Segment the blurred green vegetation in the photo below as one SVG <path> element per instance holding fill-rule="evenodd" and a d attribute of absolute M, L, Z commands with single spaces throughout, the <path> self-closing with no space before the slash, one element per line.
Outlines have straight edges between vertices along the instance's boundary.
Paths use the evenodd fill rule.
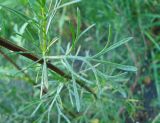
<path fill-rule="evenodd" d="M 39 65 L 32 61 L 24 57 L 20 56 L 18 52 L 12 52 L 0 46 L 0 92 L 1 96 L 0 103 L 0 122 L 17 123 L 21 122 L 28 123 L 32 122 L 37 123 L 41 122 L 44 123 L 105 123 L 160 123 L 160 117 L 159 113 L 160 109 L 159 101 L 160 101 L 159 53 L 160 49 L 160 0 L 72 0 L 0 0 L 0 37 L 7 39 L 20 46 L 28 49 L 28 51 L 33 53 L 56 66 L 71 76 L 72 80 L 67 80 L 53 72 L 47 69 L 46 63 Z M 91 88 L 96 92 L 98 99 L 95 99 L 92 94 L 87 91 L 76 83 L 76 79 L 82 80 L 84 84 Z M 5 56 L 6 54 L 20 69 L 18 70 Z M 48 88 L 47 94 L 42 94 L 43 88 Z"/>

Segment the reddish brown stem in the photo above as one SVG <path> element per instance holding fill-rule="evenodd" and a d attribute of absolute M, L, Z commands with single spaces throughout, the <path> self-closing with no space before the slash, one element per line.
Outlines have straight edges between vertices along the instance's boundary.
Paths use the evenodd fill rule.
<path fill-rule="evenodd" d="M 43 59 L 41 59 L 37 56 L 32 53 L 31 53 L 26 49 L 19 46 L 5 39 L 1 38 L 0 39 L 0 46 L 6 47 L 5 48 L 15 52 L 19 52 L 19 54 L 27 58 L 40 64 L 43 64 Z M 61 70 L 55 66 L 48 62 L 46 63 L 48 68 L 61 76 L 67 79 L 72 79 L 72 77 L 68 75 Z M 97 98 L 97 97 L 94 91 L 89 87 L 85 85 L 82 81 L 76 80 L 77 85 L 78 84 L 83 88 L 94 95 L 95 98 Z"/>
<path fill-rule="evenodd" d="M 0 54 L 7 60 L 12 64 L 13 64 L 13 65 L 16 69 L 21 70 L 21 68 L 9 57 L 1 50 L 0 49 Z"/>

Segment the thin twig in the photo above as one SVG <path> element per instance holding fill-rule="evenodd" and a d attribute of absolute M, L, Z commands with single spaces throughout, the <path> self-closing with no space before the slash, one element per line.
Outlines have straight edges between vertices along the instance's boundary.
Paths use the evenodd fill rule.
<path fill-rule="evenodd" d="M 9 57 L 1 50 L 0 49 L 0 54 L 7 60 L 12 64 L 13 64 L 13 66 L 17 69 L 21 71 L 21 68 Z M 23 70 L 22 72 L 25 74 L 25 72 Z"/>
<path fill-rule="evenodd" d="M 8 61 L 14 66 L 17 70 L 22 71 L 23 74 L 28 77 L 30 81 L 32 81 L 33 86 L 34 85 L 37 83 L 34 83 L 34 82 L 30 77 L 28 74 L 23 71 L 22 70 L 14 61 L 1 50 L 0 49 L 0 54 Z M 74 112 L 70 111 L 65 107 L 64 109 L 71 117 L 75 118 L 79 116 L 81 114 L 78 114 Z M 43 92 L 45 95 L 47 92 L 47 90 L 44 89 Z M 39 89 L 40 89 L 40 88 L 39 87 Z"/>
<path fill-rule="evenodd" d="M 21 69 L 21 67 L 20 67 L 8 56 L 1 50 L 0 49 L 0 54 L 8 61 L 18 70 L 22 72 L 29 80 L 33 85 L 35 85 L 37 84 L 33 81 L 35 80 L 32 80 L 30 76 Z M 45 89 L 43 89 L 43 94 L 46 94 L 47 92 L 47 90 Z"/>
<path fill-rule="evenodd" d="M 0 39 L 0 45 L 6 48 L 7 49 L 8 49 L 15 52 L 19 52 L 19 54 L 33 61 L 39 61 L 36 63 L 43 64 L 43 59 L 39 60 L 40 58 L 32 53 L 31 54 L 28 50 L 21 47 L 5 39 L 1 38 Z M 60 75 L 61 76 L 67 79 L 71 80 L 72 78 L 72 77 L 68 75 L 61 70 L 55 66 L 48 62 L 46 63 L 48 68 L 53 71 Z M 97 98 L 97 96 L 94 91 L 95 90 L 93 90 L 82 82 L 83 81 L 76 80 L 77 85 L 78 84 L 83 88 L 94 95 L 95 98 Z"/>

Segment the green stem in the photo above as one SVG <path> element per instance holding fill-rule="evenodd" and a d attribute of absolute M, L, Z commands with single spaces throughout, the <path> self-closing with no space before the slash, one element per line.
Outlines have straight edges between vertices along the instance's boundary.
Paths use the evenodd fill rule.
<path fill-rule="evenodd" d="M 41 13 L 42 17 L 41 30 L 42 28 L 41 32 L 42 36 L 42 41 L 41 46 L 42 44 L 41 48 L 42 46 L 42 53 L 44 57 L 46 52 L 47 46 L 47 39 L 46 28 L 47 24 L 46 17 L 46 13 L 44 8 L 41 8 Z"/>

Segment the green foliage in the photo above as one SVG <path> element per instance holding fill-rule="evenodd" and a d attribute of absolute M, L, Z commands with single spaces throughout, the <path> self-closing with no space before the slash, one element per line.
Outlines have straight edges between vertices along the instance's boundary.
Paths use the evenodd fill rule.
<path fill-rule="evenodd" d="M 147 45 L 146 38 L 150 40 L 154 47 L 159 51 L 159 36 L 156 40 L 149 29 L 155 25 L 160 23 L 152 23 L 154 18 L 159 18 L 159 15 L 152 13 L 150 6 L 156 6 L 156 0 L 153 2 L 146 0 L 139 1 L 119 0 L 99 0 L 95 1 L 89 0 L 28 0 L 0 0 L 0 36 L 10 40 L 19 45 L 26 48 L 31 52 L 39 56 L 43 61 L 43 65 L 38 65 L 37 62 L 33 62 L 25 58 L 18 55 L 19 53 L 14 53 L 0 47 L 14 62 L 20 66 L 21 70 L 18 70 L 4 58 L 0 57 L 1 61 L 0 74 L 1 77 L 0 94 L 3 95 L 0 104 L 2 111 L 0 108 L 0 122 L 28 122 L 40 123 L 46 122 L 51 123 L 55 122 L 60 123 L 106 123 L 104 122 L 113 123 L 126 122 L 127 117 L 134 120 L 138 107 L 139 99 L 131 94 L 129 86 L 133 83 L 135 75 L 139 74 L 144 60 L 143 55 L 147 50 Z M 70 75 L 71 79 L 67 79 L 48 69 L 47 62 L 51 63 Z M 158 95 L 158 98 L 160 94 L 159 89 L 158 65 L 153 63 L 152 67 Z M 87 89 L 80 85 L 77 81 L 82 82 L 85 86 L 94 91 L 90 92 Z M 159 61 L 156 57 L 154 50 L 152 56 L 153 61 Z M 96 99 L 92 92 L 96 93 Z M 154 122 L 159 118 L 158 114 Z M 34 86 L 30 83 L 36 83 Z M 47 93 L 43 92 L 47 89 Z M 157 5 L 158 10 L 159 5 Z"/>

